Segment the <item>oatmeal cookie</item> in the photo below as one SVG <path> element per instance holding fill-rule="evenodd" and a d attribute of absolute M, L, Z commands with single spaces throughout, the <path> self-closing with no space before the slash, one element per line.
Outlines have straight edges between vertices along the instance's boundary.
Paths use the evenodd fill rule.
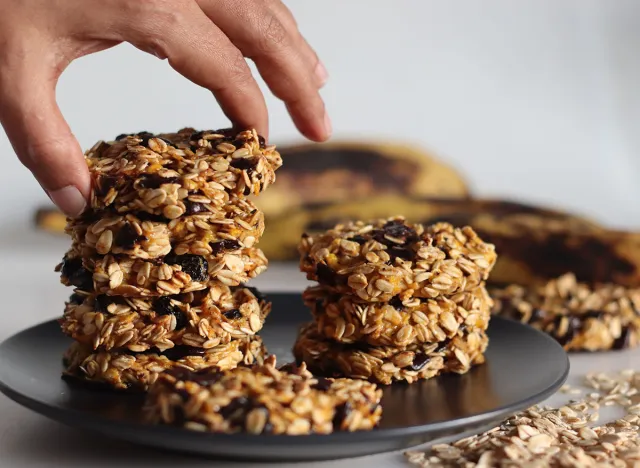
<path fill-rule="evenodd" d="M 577 281 L 575 275 L 568 273 L 541 286 L 529 288 L 517 285 L 511 285 L 505 288 L 491 290 L 495 303 L 494 313 L 521 321 L 547 333 L 556 339 L 568 351 L 591 351 L 632 348 L 640 344 L 640 289 L 630 289 L 611 284 L 592 286 Z"/>
<path fill-rule="evenodd" d="M 163 373 L 149 390 L 145 410 L 148 420 L 153 423 L 174 425 L 197 431 L 232 433 L 301 435 L 314 433 L 325 434 L 338 431 L 370 430 L 378 424 L 382 410 L 380 403 L 382 392 L 369 382 L 346 379 L 334 379 L 314 378 L 304 367 L 289 366 L 281 370 L 276 369 L 274 360 L 271 356 L 263 366 L 241 367 L 226 371 L 211 369 L 193 372 L 185 369 L 176 369 Z"/>
<path fill-rule="evenodd" d="M 254 335 L 262 329 L 265 320 L 272 306 L 253 288 L 218 285 L 204 290 L 173 296 L 163 296 L 155 298 L 135 298 L 90 294 L 74 294 L 67 303 L 64 314 L 60 321 L 63 332 L 75 340 L 92 348 L 106 351 L 118 349 L 134 352 L 142 352 L 154 348 L 161 351 L 184 345 L 199 348 L 209 349 L 221 344 L 229 343 L 232 339 Z"/>
<path fill-rule="evenodd" d="M 415 344 L 440 342 L 455 336 L 462 327 L 486 329 L 492 303 L 484 284 L 473 290 L 459 293 L 449 297 L 440 296 L 433 299 L 397 296 L 387 303 L 376 302 L 366 303 L 353 296 L 331 294 L 323 286 L 310 287 L 303 294 L 303 299 L 313 314 L 318 333 L 330 340 L 343 343 L 365 343 L 372 346 L 383 346 L 404 347 Z"/>
<path fill-rule="evenodd" d="M 223 206 L 233 199 L 260 193 L 275 181 L 275 172 L 282 164 L 282 159 L 274 146 L 266 146 L 263 138 L 250 130 L 237 133 L 231 130 L 203 131 L 198 132 L 187 128 L 175 133 L 153 135 L 147 132 L 142 132 L 132 135 L 121 135 L 111 142 L 99 141 L 87 152 L 85 158 L 92 178 L 91 209 L 101 211 L 108 209 L 119 213 L 134 212 L 145 212 L 171 219 L 175 219 L 194 209 L 191 203 L 212 205 L 216 209 Z"/>
<path fill-rule="evenodd" d="M 72 251 L 77 252 L 82 257 L 108 254 L 123 255 L 135 258 L 148 259 L 163 257 L 172 251 L 179 255 L 190 254 L 206 256 L 218 255 L 227 251 L 253 247 L 264 233 L 264 216 L 249 200 L 237 200 L 216 210 L 208 204 L 199 204 L 200 208 L 190 214 L 171 220 L 150 218 L 145 212 L 108 215 L 103 213 L 93 212 L 76 219 L 70 219 L 66 229 L 72 238 Z"/>
<path fill-rule="evenodd" d="M 314 280 L 338 293 L 355 295 L 364 301 L 375 302 L 387 302 L 400 293 L 429 298 L 452 295 L 458 292 L 471 290 L 486 280 L 497 258 L 493 245 L 484 243 L 470 227 L 456 228 L 446 223 L 440 223 L 427 227 L 406 222 L 401 216 L 371 223 L 357 222 L 341 224 L 323 234 L 315 236 L 303 236 L 299 248 L 301 256 L 300 267 L 310 280 Z"/>
<path fill-rule="evenodd" d="M 256 336 L 248 338 L 235 340 L 206 350 L 184 346 L 173 348 L 162 353 L 131 353 L 114 351 L 108 352 L 96 351 L 75 341 L 66 352 L 63 359 L 65 369 L 62 375 L 78 380 L 107 386 L 116 389 L 146 390 L 158 377 L 161 373 L 170 369 L 179 368 L 190 370 L 197 370 L 214 366 L 223 369 L 230 369 L 240 365 L 249 365 L 263 362 L 266 351 L 260 337 Z"/>
<path fill-rule="evenodd" d="M 236 286 L 244 283 L 266 270 L 268 261 L 260 249 L 254 247 L 229 250 L 215 256 L 206 256 L 190 254 L 177 255 L 173 252 L 162 258 L 149 260 L 113 255 L 82 257 L 76 252 L 69 252 L 55 269 L 61 273 L 61 282 L 68 286 L 74 286 L 84 291 L 129 297 L 164 296 L 196 291 L 218 284 Z"/>
<path fill-rule="evenodd" d="M 389 384 L 395 381 L 405 381 L 411 383 L 421 379 L 428 379 L 445 372 L 466 373 L 474 365 L 483 363 L 485 358 L 483 354 L 488 344 L 488 338 L 483 328 L 460 330 L 453 338 L 437 343 L 424 343 L 401 348 L 385 346 L 377 347 L 359 344 L 345 344 L 333 342 L 320 335 L 315 324 L 309 324 L 302 328 L 294 345 L 293 352 L 297 362 L 304 362 L 313 374 L 335 377 L 359 378 L 383 384 Z"/>

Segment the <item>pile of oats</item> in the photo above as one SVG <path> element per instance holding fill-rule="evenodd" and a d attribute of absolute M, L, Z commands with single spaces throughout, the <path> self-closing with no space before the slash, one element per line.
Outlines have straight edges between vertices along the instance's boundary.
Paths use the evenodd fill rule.
<path fill-rule="evenodd" d="M 480 468 L 498 467 L 503 468 L 543 468 L 640 467 L 640 438 L 638 434 L 640 417 L 640 372 L 626 370 L 615 374 L 592 373 L 585 376 L 583 385 L 589 389 L 587 394 L 559 408 L 536 406 L 521 412 L 506 420 L 500 425 L 482 434 L 466 438 L 450 444 L 441 444 L 431 447 L 428 452 L 411 451 L 406 454 L 408 461 L 415 466 L 435 468 L 441 467 Z M 625 414 L 615 421 L 598 426 L 600 409 L 609 406 L 621 407 Z M 583 395 L 581 389 L 565 386 L 561 391 L 574 395 Z"/>
<path fill-rule="evenodd" d="M 386 384 L 399 380 L 410 382 L 430 378 L 443 372 L 465 373 L 474 365 L 483 363 L 488 340 L 486 333 L 493 303 L 486 290 L 485 283 L 497 259 L 494 247 L 482 241 L 470 227 L 456 228 L 444 222 L 427 227 L 406 222 L 401 216 L 369 223 L 357 222 L 341 224 L 326 232 L 314 236 L 304 235 L 299 246 L 301 256 L 300 269 L 319 284 L 305 290 L 303 298 L 312 311 L 314 321 L 302 329 L 294 348 L 295 359 L 306 363 L 312 372 L 364 379 Z"/>
<path fill-rule="evenodd" d="M 72 246 L 57 269 L 64 284 L 75 288 L 60 321 L 62 330 L 76 341 L 65 356 L 66 375 L 119 388 L 146 389 L 165 370 L 178 367 L 192 370 L 212 366 L 227 369 L 263 361 L 265 350 L 258 335 L 271 308 L 256 289 L 246 287 L 245 283 L 265 270 L 268 262 L 257 244 L 264 231 L 264 215 L 245 197 L 259 194 L 275 181 L 275 171 L 283 164 L 280 154 L 254 131 L 235 132 L 230 130 L 196 132 L 192 129 L 183 129 L 176 133 L 154 135 L 147 132 L 119 136 L 113 141 L 97 143 L 85 156 L 93 183 L 90 208 L 78 218 L 69 220 L 65 231 L 72 237 Z"/>
<path fill-rule="evenodd" d="M 551 335 L 567 350 L 576 351 L 590 351 L 631 348 L 637 346 L 640 341 L 640 289 L 631 289 L 612 284 L 606 284 L 591 286 L 577 281 L 575 275 L 568 273 L 541 286 L 529 288 L 516 285 L 511 285 L 505 288 L 492 290 L 491 294 L 495 301 L 494 313 L 519 320 Z"/>

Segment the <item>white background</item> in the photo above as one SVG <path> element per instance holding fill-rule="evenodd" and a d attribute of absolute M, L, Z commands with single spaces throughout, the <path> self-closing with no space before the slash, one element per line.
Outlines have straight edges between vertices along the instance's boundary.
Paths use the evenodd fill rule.
<path fill-rule="evenodd" d="M 389 0 L 287 1 L 309 41 L 317 50 L 332 75 L 323 93 L 333 120 L 336 139 L 357 137 L 409 141 L 433 150 L 465 172 L 477 194 L 510 197 L 557 205 L 589 214 L 617 227 L 640 227 L 636 206 L 640 189 L 640 2 L 633 0 L 517 0 L 451 1 Z M 138 130 L 169 130 L 184 126 L 213 128 L 228 125 L 209 92 L 184 80 L 165 63 L 125 45 L 75 62 L 64 74 L 58 88 L 59 103 L 84 148 L 91 146 L 96 140 Z M 7 140 L 1 134 L 0 211 L 0 239 L 9 242 L 28 227 L 33 208 L 49 201 L 15 157 Z M 300 139 L 281 103 L 268 94 L 272 126 L 272 142 L 285 144 Z"/>
<path fill-rule="evenodd" d="M 413 142 L 432 149 L 463 170 L 478 194 L 511 197 L 559 205 L 593 215 L 614 226 L 640 228 L 636 207 L 640 189 L 640 0 L 485 0 L 481 1 L 369 0 L 300 0 L 289 3 L 309 41 L 317 48 L 332 77 L 323 93 L 333 118 L 336 138 L 372 137 Z M 64 74 L 59 87 L 59 102 L 83 147 L 124 132 L 144 130 L 169 130 L 184 126 L 215 128 L 228 125 L 208 92 L 186 82 L 161 61 L 125 46 L 78 61 Z M 3 318 L 0 340 L 23 328 L 60 314 L 69 290 L 62 287 L 52 269 L 68 245 L 68 240 L 30 232 L 32 210 L 48 201 L 28 172 L 19 164 L 5 138 L 0 135 L 0 152 L 3 158 L 0 174 L 0 288 Z M 51 423 L 0 396 L 0 467 L 99 466 L 227 466 L 220 463 L 163 454 L 97 438 Z M 573 356 L 573 381 L 589 370 L 637 366 L 640 350 L 621 353 Z M 300 273 L 275 266 L 255 282 L 266 290 L 301 289 L 305 283 Z M 288 143 L 300 139 L 280 103 L 269 97 L 273 142 Z M 319 465 L 324 467 L 377 466 L 405 466 L 400 455 L 390 455 Z"/>

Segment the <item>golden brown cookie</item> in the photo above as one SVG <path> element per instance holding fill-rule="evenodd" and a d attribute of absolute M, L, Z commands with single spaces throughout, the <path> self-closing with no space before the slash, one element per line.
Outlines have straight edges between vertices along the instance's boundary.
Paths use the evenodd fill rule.
<path fill-rule="evenodd" d="M 492 245 L 483 242 L 470 227 L 456 228 L 449 224 L 441 223 L 426 227 L 406 222 L 402 216 L 368 223 L 360 221 L 337 226 L 321 234 L 303 237 L 300 244 L 300 267 L 309 280 L 318 281 L 321 285 L 338 293 L 355 295 L 365 302 L 388 302 L 395 296 L 402 293 L 417 297 L 436 297 L 473 289 L 486 280 L 496 260 L 496 254 Z"/>
<path fill-rule="evenodd" d="M 640 288 L 630 289 L 611 284 L 604 284 L 593 286 L 577 282 L 575 275 L 566 274 L 541 286 L 531 287 L 512 285 L 505 288 L 492 290 L 492 294 L 495 299 L 495 308 L 494 313 L 521 321 L 547 333 L 556 339 L 568 351 L 591 351 L 632 348 L 640 344 Z"/>
<path fill-rule="evenodd" d="M 260 337 L 256 336 L 244 339 L 238 339 L 206 350 L 184 346 L 173 348 L 162 353 L 136 353 L 96 351 L 75 341 L 65 353 L 63 361 L 65 366 L 63 376 L 93 384 L 103 385 L 119 390 L 146 390 L 158 377 L 163 372 L 178 367 L 190 370 L 197 370 L 214 366 L 223 369 L 230 369 L 240 365 L 249 365 L 263 362 L 266 351 Z"/>
<path fill-rule="evenodd" d="M 91 209 L 100 211 L 108 209 L 121 213 L 130 212 L 138 213 L 144 212 L 170 219 L 175 219 L 193 210 L 191 203 L 210 204 L 217 208 L 224 206 L 231 199 L 260 193 L 275 181 L 275 171 L 282 165 L 282 159 L 274 146 L 266 146 L 263 138 L 254 131 L 237 132 L 229 130 L 197 131 L 187 128 L 174 133 L 153 134 L 145 132 L 129 135 L 121 135 L 114 141 L 96 143 L 85 155 L 92 181 Z"/>
<path fill-rule="evenodd" d="M 56 268 L 61 274 L 61 282 L 68 286 L 73 286 L 87 292 L 129 297 L 164 296 L 196 291 L 218 284 L 236 286 L 244 283 L 266 270 L 268 262 L 261 249 L 255 248 L 236 248 L 214 256 L 206 256 L 189 254 L 181 255 L 170 254 L 159 259 L 148 260 L 114 255 L 83 257 L 80 252 L 70 251 Z"/>
<path fill-rule="evenodd" d="M 403 347 L 420 343 L 429 343 L 440 342 L 453 337 L 463 328 L 480 328 L 485 329 L 489 320 L 492 302 L 483 284 L 471 291 L 458 293 L 450 297 L 440 296 L 432 299 L 424 298 L 396 296 L 388 303 L 380 302 L 368 303 L 350 295 L 333 294 L 321 286 L 310 287 L 303 294 L 303 299 L 312 312 L 318 333 L 330 340 L 343 343 L 362 343 L 373 346 L 388 346 Z"/>
<path fill-rule="evenodd" d="M 206 256 L 216 255 L 228 250 L 234 250 L 255 245 L 264 232 L 264 216 L 250 201 L 239 199 L 218 209 L 209 204 L 191 205 L 200 207 L 196 211 L 172 220 L 150 218 L 146 212 L 108 215 L 94 211 L 76 219 L 70 220 L 66 229 L 72 239 L 72 249 L 84 257 L 111 254 L 143 259 L 150 259 L 162 257 L 173 251 L 178 255 L 191 254 Z"/>
<path fill-rule="evenodd" d="M 275 359 L 268 359 L 263 366 L 241 367 L 230 370 L 208 369 L 195 372 L 177 368 L 161 374 L 147 395 L 145 410 L 149 422 L 178 426 L 197 431 L 233 433 L 302 435 L 301 434 L 326 434 L 331 432 L 369 430 L 377 426 L 382 410 L 380 403 L 382 392 L 373 384 L 359 380 L 314 378 L 304 366 L 298 367 L 286 366 L 287 370 L 275 369 Z"/>
<path fill-rule="evenodd" d="M 425 343 L 409 346 L 405 348 L 368 346 L 360 344 L 342 344 L 327 339 L 318 334 L 315 324 L 309 324 L 301 330 L 292 351 L 298 363 L 304 362 L 312 373 L 319 375 L 338 377 L 359 378 L 383 384 L 389 384 L 395 381 L 405 381 L 410 383 L 423 379 L 428 379 L 445 372 L 466 373 L 474 365 L 484 363 L 484 352 L 488 344 L 488 337 L 483 329 L 467 329 L 458 332 L 456 336 L 438 343 Z"/>
<path fill-rule="evenodd" d="M 163 296 L 155 298 L 131 298 L 92 294 L 86 295 L 74 294 L 67 303 L 64 314 L 60 321 L 63 332 L 75 340 L 92 348 L 106 351 L 118 349 L 134 352 L 143 352 L 153 348 L 162 351 L 183 345 L 208 349 L 235 339 L 254 335 L 261 330 L 265 320 L 272 306 L 253 288 L 218 285 L 201 291 L 173 296 Z"/>

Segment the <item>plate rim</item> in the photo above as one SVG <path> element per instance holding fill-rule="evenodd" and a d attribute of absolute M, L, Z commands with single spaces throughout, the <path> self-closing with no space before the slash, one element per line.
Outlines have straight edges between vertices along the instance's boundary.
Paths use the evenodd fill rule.
<path fill-rule="evenodd" d="M 373 442 L 377 440 L 405 438 L 438 431 L 453 431 L 472 425 L 479 425 L 484 422 L 494 421 L 523 410 L 543 401 L 558 391 L 568 378 L 570 370 L 569 356 L 559 343 L 548 335 L 530 326 L 515 320 L 498 316 L 492 317 L 490 321 L 509 323 L 509 326 L 521 327 L 531 333 L 535 333 L 563 353 L 564 371 L 555 382 L 544 389 L 533 394 L 513 405 L 498 407 L 490 411 L 451 420 L 438 421 L 426 424 L 389 428 L 376 428 L 370 431 L 340 432 L 325 434 L 314 434 L 302 435 L 268 434 L 256 435 L 239 433 L 235 434 L 190 431 L 184 428 L 165 426 L 156 426 L 134 421 L 124 421 L 111 419 L 104 416 L 92 414 L 91 418 L 80 417 L 86 412 L 76 409 L 67 409 L 52 405 L 14 389 L 6 382 L 0 378 L 0 392 L 16 403 L 43 416 L 71 427 L 89 429 L 123 440 L 116 435 L 120 433 L 117 428 L 137 429 L 141 427 L 144 432 L 153 432 L 159 435 L 180 433 L 208 439 L 213 443 L 218 442 L 223 443 L 228 440 L 253 444 L 266 442 L 283 444 L 298 443 L 336 443 L 345 444 L 363 442 Z M 49 326 L 58 320 L 51 319 L 23 329 L 11 335 L 0 343 L 0 364 L 1 366 L 3 349 L 11 341 L 39 327 Z"/>

